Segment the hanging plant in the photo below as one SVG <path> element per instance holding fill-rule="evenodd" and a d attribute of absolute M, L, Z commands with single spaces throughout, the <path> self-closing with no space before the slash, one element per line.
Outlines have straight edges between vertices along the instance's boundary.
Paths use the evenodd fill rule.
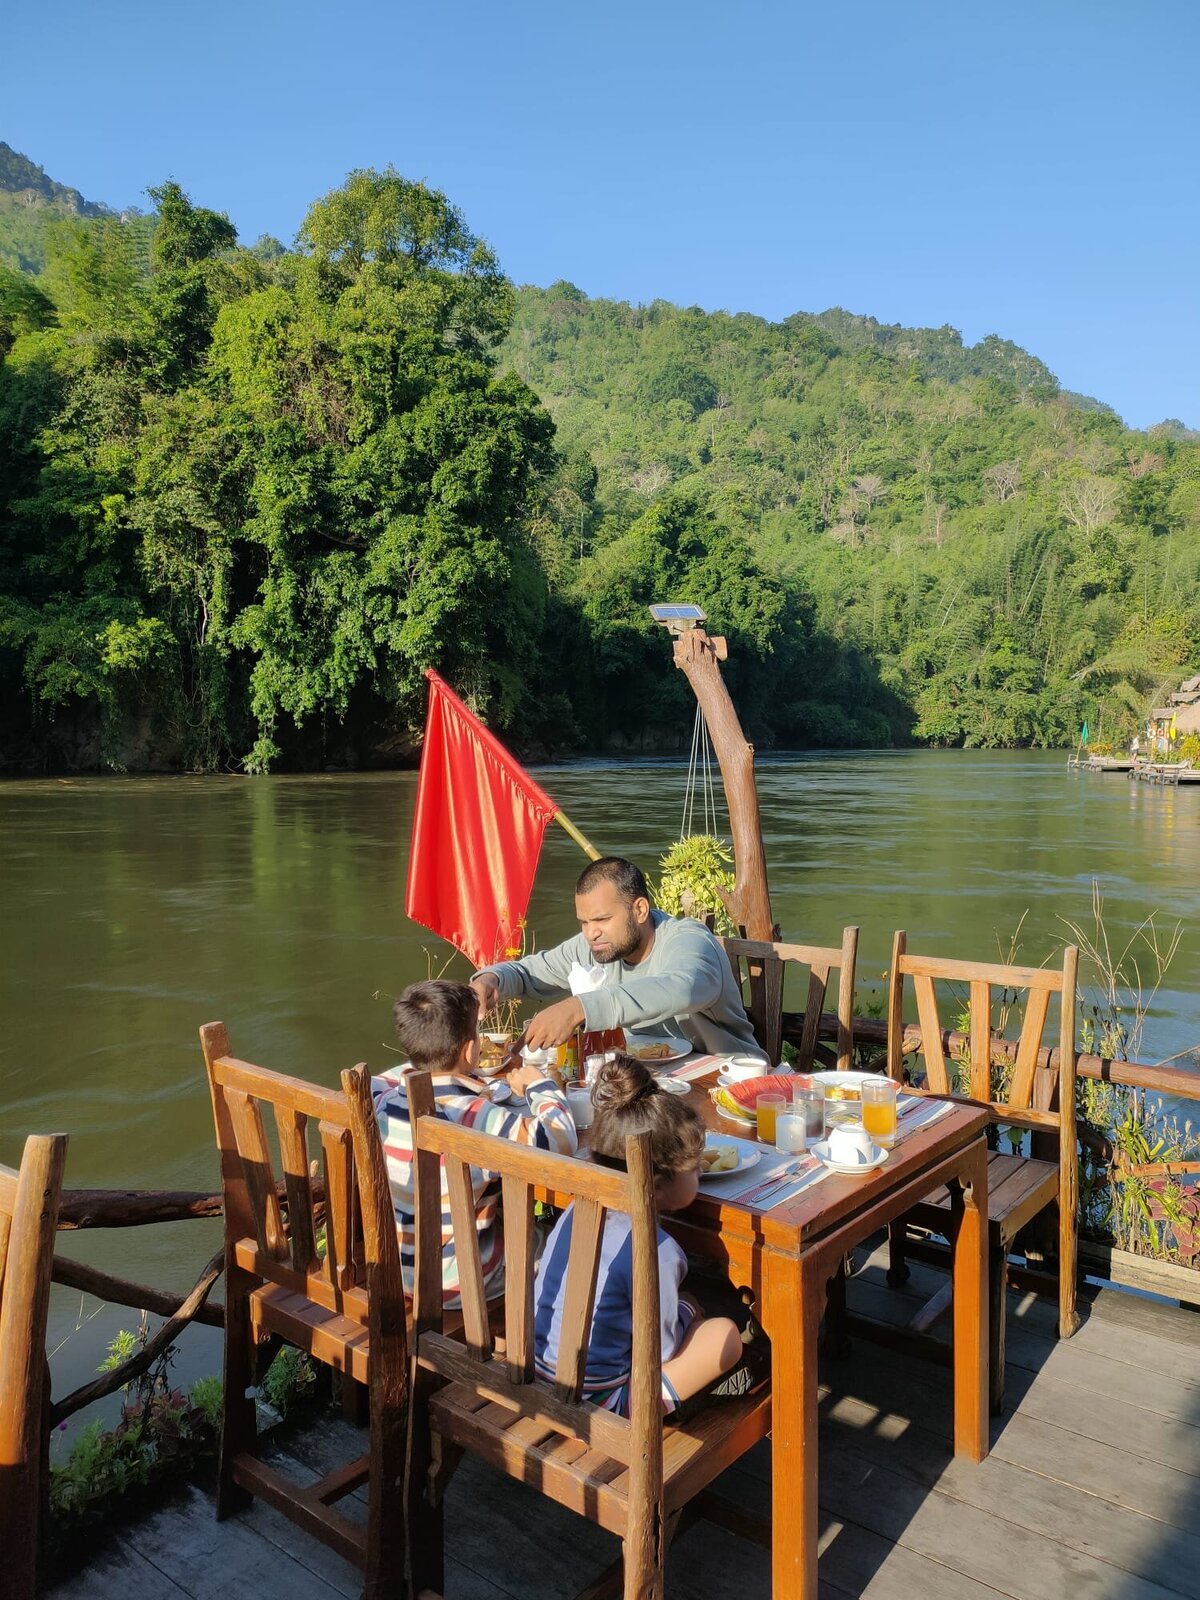
<path fill-rule="evenodd" d="M 710 921 L 714 930 L 719 935 L 736 935 L 737 930 L 719 893 L 720 889 L 733 890 L 735 875 L 728 869 L 734 859 L 731 851 L 716 837 L 705 833 L 680 838 L 660 860 L 661 875 L 655 888 L 655 899 L 660 909 L 674 917 L 693 917 L 701 921 Z"/>

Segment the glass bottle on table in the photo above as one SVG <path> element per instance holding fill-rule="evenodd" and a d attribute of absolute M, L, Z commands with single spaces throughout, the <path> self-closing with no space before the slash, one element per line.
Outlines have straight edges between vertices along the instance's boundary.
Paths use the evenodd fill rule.
<path fill-rule="evenodd" d="M 557 1047 L 556 1063 L 564 1081 L 574 1081 L 580 1077 L 579 1033 L 575 1033 L 566 1041 Z"/>
<path fill-rule="evenodd" d="M 605 1047 L 603 1041 L 605 1034 L 605 1030 L 580 1028 L 580 1059 L 585 1060 L 594 1055 L 603 1055 Z"/>

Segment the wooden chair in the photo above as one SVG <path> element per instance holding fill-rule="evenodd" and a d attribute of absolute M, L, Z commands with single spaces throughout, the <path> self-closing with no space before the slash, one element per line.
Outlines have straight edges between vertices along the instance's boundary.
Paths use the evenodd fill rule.
<path fill-rule="evenodd" d="M 1080 1324 L 1076 1303 L 1078 1162 L 1076 1133 L 1075 1012 L 1078 951 L 1068 946 L 1061 969 L 1028 968 L 918 956 L 908 953 L 905 932 L 895 933 L 889 979 L 888 1072 L 898 1082 L 903 1080 L 903 979 L 911 978 L 916 996 L 926 1087 L 934 1093 L 986 1105 L 994 1124 L 1031 1132 L 1035 1151 L 1056 1144 L 1056 1160 L 993 1151 L 988 1166 L 991 1406 L 998 1413 L 1003 1401 L 1007 1259 L 1017 1234 L 1049 1206 L 1058 1205 L 1058 1336 L 1068 1338 Z M 935 983 L 941 979 L 969 987 L 969 1094 L 959 1094 L 946 1058 Z M 945 1235 L 950 1220 L 951 1198 L 944 1190 L 891 1226 L 889 1283 L 897 1284 L 907 1277 L 905 1254 L 926 1254 L 921 1246 L 909 1244 L 907 1229 L 911 1224 Z M 1014 1006 L 1018 993 L 1026 994 L 1019 1038 L 1013 1045 L 998 1038 L 992 1027 L 993 988 L 1002 992 L 1001 1005 Z M 1059 998 L 1059 1045 L 1057 1053 L 1041 1049 L 1052 994 Z M 916 1319 L 914 1328 L 925 1329 L 950 1300 L 945 1290 Z M 1004 1099 L 993 1097 L 993 1063 L 1012 1069 Z"/>
<path fill-rule="evenodd" d="M 225 1025 L 212 1022 L 199 1030 L 212 1094 L 224 1200 L 227 1278 L 223 1418 L 218 1490 L 218 1517 L 243 1509 L 256 1495 L 364 1570 L 368 1600 L 404 1594 L 403 1475 L 408 1367 L 405 1301 L 393 1204 L 365 1064 L 342 1073 L 340 1094 L 232 1058 Z M 303 1488 L 258 1460 L 256 1413 L 252 1393 L 261 1360 L 280 1338 L 368 1388 L 371 1427 L 369 1454 Z M 320 1251 L 310 1172 L 310 1123 L 314 1125 L 325 1181 L 325 1250 Z M 332 1507 L 364 1482 L 370 1482 L 366 1532 Z M 287 1214 L 285 1225 L 261 1108 L 270 1105 L 281 1155 Z"/>
<path fill-rule="evenodd" d="M 467 1450 L 616 1534 L 623 1540 L 624 1600 L 662 1600 L 665 1552 L 686 1504 L 770 1429 L 770 1400 L 763 1394 L 712 1406 L 679 1427 L 664 1425 L 660 1395 L 661 1365 L 657 1225 L 648 1134 L 627 1143 L 628 1172 L 536 1150 L 437 1119 L 428 1077 L 408 1079 L 416 1166 L 417 1254 L 410 1437 L 406 1492 L 412 1595 L 441 1594 L 443 1557 L 442 1494 L 451 1471 Z M 620 1417 L 581 1399 L 603 1227 L 609 1210 L 630 1216 L 633 1248 L 633 1336 L 630 1419 Z M 553 1383 L 534 1374 L 534 1208 L 535 1191 L 575 1205 L 558 1360 Z M 501 1174 L 504 1216 L 505 1287 L 503 1356 L 489 1330 L 469 1173 L 472 1164 Z M 445 1162 L 462 1295 L 465 1348 L 442 1331 L 441 1270 L 441 1199 L 439 1157 Z M 619 1562 L 588 1595 L 621 1593 Z"/>
<path fill-rule="evenodd" d="M 5 1600 L 26 1600 L 34 1594 L 48 1446 L 47 1409 L 49 1401 L 46 1337 L 54 1246 L 68 1138 L 64 1135 L 28 1137 L 18 1172 L 0 1165 L 0 1572 Z"/>
<path fill-rule="evenodd" d="M 837 1068 L 844 1071 L 852 1065 L 853 1013 L 858 927 L 845 927 L 840 949 L 726 937 L 721 941 L 743 995 L 755 1036 L 773 1066 L 780 1061 L 783 1041 L 783 1009 L 785 974 L 789 963 L 808 967 L 809 973 L 797 1067 L 806 1072 L 812 1068 L 818 1045 L 818 1034 L 831 971 L 837 970 Z"/>

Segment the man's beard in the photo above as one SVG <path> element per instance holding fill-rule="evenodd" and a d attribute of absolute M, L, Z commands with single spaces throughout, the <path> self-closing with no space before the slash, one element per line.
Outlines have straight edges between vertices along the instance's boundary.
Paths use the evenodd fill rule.
<path fill-rule="evenodd" d="M 638 926 L 631 913 L 628 918 L 625 933 L 620 939 L 614 938 L 607 949 L 603 954 L 593 950 L 596 961 L 601 964 L 610 964 L 616 961 L 623 960 L 638 949 L 640 942 L 640 932 Z"/>

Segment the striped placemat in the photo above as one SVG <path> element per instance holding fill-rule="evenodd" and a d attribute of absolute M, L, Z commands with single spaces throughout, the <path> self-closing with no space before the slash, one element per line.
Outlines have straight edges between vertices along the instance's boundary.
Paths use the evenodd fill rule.
<path fill-rule="evenodd" d="M 718 1069 L 728 1057 L 718 1054 L 697 1055 L 690 1056 L 666 1069 L 664 1075 L 691 1082 Z"/>
<path fill-rule="evenodd" d="M 927 1127 L 952 1111 L 954 1107 L 953 1102 L 922 1096 L 901 1095 L 898 1100 L 897 1143 L 902 1142 L 918 1130 Z"/>

